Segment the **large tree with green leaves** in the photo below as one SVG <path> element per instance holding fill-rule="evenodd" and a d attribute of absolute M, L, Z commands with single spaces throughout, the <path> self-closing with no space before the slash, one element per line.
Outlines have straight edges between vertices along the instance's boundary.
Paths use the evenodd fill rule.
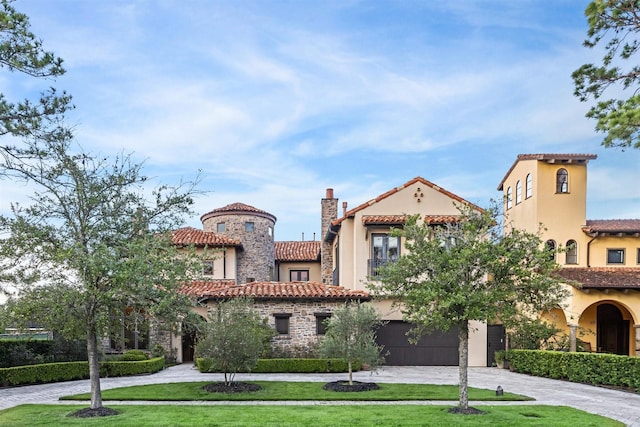
<path fill-rule="evenodd" d="M 601 64 L 585 64 L 572 73 L 575 86 L 574 94 L 583 102 L 592 99 L 595 103 L 586 116 L 596 120 L 596 131 L 606 134 L 602 143 L 605 147 L 640 148 L 640 67 L 635 60 L 640 46 L 640 4 L 635 0 L 594 0 L 587 6 L 585 13 L 589 27 L 584 45 L 589 48 L 603 47 L 604 53 Z"/>
<path fill-rule="evenodd" d="M 44 139 L 52 140 L 59 139 L 70 131 L 63 124 L 64 113 L 71 107 L 71 97 L 65 92 L 59 93 L 52 86 L 41 92 L 37 99 L 9 100 L 4 93 L 0 93 L 0 136 L 12 136 L 24 140 L 27 144 L 14 144 L 8 138 L 6 143 L 0 144 L 0 155 L 5 156 L 29 156 L 35 148 L 35 144 Z M 65 71 L 62 65 L 62 59 L 45 50 L 42 41 L 31 32 L 29 20 L 25 14 L 17 12 L 12 6 L 13 0 L 0 0 L 0 67 L 16 73 L 16 81 L 21 76 L 50 80 L 63 75 Z"/>
<path fill-rule="evenodd" d="M 189 302 L 176 290 L 198 267 L 198 258 L 187 251 L 179 252 L 172 240 L 171 232 L 190 211 L 196 182 L 146 189 L 150 184 L 141 173 L 142 165 L 134 163 L 130 155 L 121 155 L 113 159 L 87 154 L 66 140 L 46 141 L 38 155 L 27 160 L 10 157 L 4 159 L 2 166 L 8 172 L 4 182 L 27 181 L 35 189 L 30 206 L 14 205 L 12 215 L 0 216 L 0 258 L 5 266 L 4 278 L 16 291 L 4 307 L 3 315 L 14 324 L 35 321 L 70 338 L 84 336 L 87 342 L 91 388 L 91 409 L 100 409 L 102 405 L 99 374 L 100 340 L 109 335 L 112 316 L 119 317 L 125 310 L 137 314 L 143 313 L 147 319 L 174 321 L 188 310 Z"/>
<path fill-rule="evenodd" d="M 376 329 L 384 324 L 379 313 L 370 305 L 357 302 L 348 303 L 343 306 L 334 310 L 330 318 L 326 319 L 327 325 L 326 333 L 320 343 L 320 354 L 324 357 L 338 357 L 346 360 L 348 364 L 348 379 L 349 385 L 353 385 L 353 366 L 356 361 L 366 364 L 372 369 L 376 369 L 384 360 L 382 353 L 383 347 L 376 343 Z"/>
<path fill-rule="evenodd" d="M 487 322 L 503 322 L 507 327 L 523 315 L 536 316 L 543 310 L 558 306 L 564 297 L 561 285 L 551 274 L 557 266 L 537 235 L 514 229 L 503 232 L 498 228 L 498 208 L 480 210 L 461 205 L 459 220 L 445 226 L 433 226 L 421 221 L 418 216 L 410 216 L 403 229 L 393 231 L 404 239 L 406 251 L 396 262 L 385 265 L 379 272 L 380 282 L 371 283 L 371 288 L 384 295 L 392 297 L 400 304 L 405 320 L 413 324 L 411 340 L 415 342 L 423 335 L 435 330 L 446 331 L 457 328 L 459 340 L 459 406 L 455 410 L 465 412 L 472 410 L 468 405 L 468 341 L 472 321 Z"/>

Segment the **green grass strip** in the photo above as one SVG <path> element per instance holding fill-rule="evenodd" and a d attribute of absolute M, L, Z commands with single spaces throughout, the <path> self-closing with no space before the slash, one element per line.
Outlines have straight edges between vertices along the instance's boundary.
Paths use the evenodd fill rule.
<path fill-rule="evenodd" d="M 458 400 L 458 386 L 453 385 L 377 383 L 381 389 L 363 392 L 341 392 L 327 391 L 322 388 L 325 383 L 315 382 L 251 381 L 263 387 L 259 391 L 247 393 L 209 393 L 201 388 L 211 382 L 196 382 L 174 383 L 134 386 L 106 390 L 102 391 L 103 400 L 119 400 L 134 401 L 138 400 L 153 401 L 286 401 L 314 400 L 321 401 L 392 401 L 415 400 Z M 514 401 L 533 400 L 525 396 L 505 392 L 503 396 L 496 396 L 495 390 L 469 388 L 469 400 L 486 401 Z M 89 393 L 62 397 L 61 400 L 89 400 Z"/>
<path fill-rule="evenodd" d="M 79 419 L 66 416 L 83 407 L 76 405 L 22 405 L 0 411 L 0 425 L 5 427 L 72 426 L 219 426 L 312 426 L 316 427 L 333 426 L 473 426 L 516 426 L 595 427 L 624 426 L 619 422 L 571 408 L 550 406 L 477 406 L 486 413 L 480 415 L 469 415 L 449 414 L 447 406 L 415 405 L 355 405 L 274 406 L 238 405 L 182 406 L 178 405 L 120 406 L 108 406 L 121 412 L 118 416 Z"/>

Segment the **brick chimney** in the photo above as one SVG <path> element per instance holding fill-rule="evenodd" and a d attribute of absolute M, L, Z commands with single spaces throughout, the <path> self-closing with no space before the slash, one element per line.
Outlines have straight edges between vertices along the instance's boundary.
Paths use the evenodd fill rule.
<path fill-rule="evenodd" d="M 321 245 L 321 271 L 322 283 L 329 285 L 333 285 L 333 252 L 331 243 L 326 243 L 324 239 L 330 227 L 332 221 L 337 220 L 338 204 L 338 199 L 334 197 L 333 189 L 330 188 L 326 190 L 326 196 L 321 201 L 321 233 L 320 237 Z"/>

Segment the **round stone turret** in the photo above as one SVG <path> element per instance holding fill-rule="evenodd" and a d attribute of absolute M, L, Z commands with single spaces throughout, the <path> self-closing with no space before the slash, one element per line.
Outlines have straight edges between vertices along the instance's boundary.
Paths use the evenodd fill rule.
<path fill-rule="evenodd" d="M 274 280 L 275 257 L 274 242 L 274 229 L 276 217 L 270 213 L 242 203 L 234 203 L 224 207 L 213 210 L 201 216 L 201 220 L 204 230 L 241 240 L 243 250 L 237 254 L 237 268 L 236 279 L 238 283 L 245 283 L 253 281 L 269 281 Z"/>

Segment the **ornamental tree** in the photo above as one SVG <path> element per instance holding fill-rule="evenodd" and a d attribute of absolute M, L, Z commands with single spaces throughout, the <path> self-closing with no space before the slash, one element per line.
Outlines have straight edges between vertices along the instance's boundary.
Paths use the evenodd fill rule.
<path fill-rule="evenodd" d="M 126 311 L 145 315 L 147 319 L 165 320 L 169 326 L 189 309 L 190 303 L 178 292 L 179 286 L 191 277 L 191 272 L 198 271 L 199 259 L 189 251 L 178 252 L 170 233 L 190 211 L 196 183 L 186 183 L 177 187 L 161 186 L 146 193 L 147 178 L 140 174 L 142 166 L 133 162 L 130 156 L 122 155 L 112 159 L 94 156 L 78 149 L 74 154 L 69 140 L 46 141 L 36 157 L 26 160 L 10 157 L 5 158 L 1 166 L 11 173 L 4 178 L 14 183 L 19 179 L 30 183 L 35 190 L 29 207 L 12 205 L 12 216 L 0 216 L 0 260 L 4 262 L 3 281 L 16 289 L 3 309 L 4 318 L 16 325 L 34 321 L 69 338 L 85 337 L 87 341 L 91 390 L 91 409 L 98 410 L 102 407 L 99 372 L 100 340 L 109 336 L 112 316 Z"/>
<path fill-rule="evenodd" d="M 604 50 L 601 64 L 584 64 L 572 73 L 575 88 L 574 95 L 584 102 L 591 100 L 595 103 L 590 109 L 586 116 L 597 121 L 595 129 L 605 135 L 602 143 L 605 147 L 640 148 L 640 66 L 636 64 L 638 49 L 640 49 L 640 3 L 633 0 L 594 0 L 587 6 L 585 13 L 589 27 L 583 46 L 592 49 L 599 47 Z"/>
<path fill-rule="evenodd" d="M 395 263 L 389 263 L 379 270 L 379 282 L 370 283 L 370 288 L 383 295 L 394 298 L 401 308 L 405 320 L 414 325 L 410 333 L 414 343 L 423 335 L 435 330 L 448 331 L 453 328 L 458 329 L 459 347 L 459 407 L 454 409 L 464 413 L 475 412 L 468 405 L 468 345 L 471 321 L 502 322 L 509 328 L 511 322 L 518 321 L 524 313 L 534 318 L 540 311 L 558 306 L 565 295 L 558 280 L 551 275 L 556 266 L 538 235 L 514 229 L 502 233 L 496 225 L 498 221 L 498 210 L 495 206 L 487 210 L 474 209 L 467 206 L 459 206 L 460 216 L 455 223 L 435 227 L 420 221 L 419 215 L 409 217 L 403 229 L 395 230 L 395 234 L 403 238 L 406 251 Z"/>
<path fill-rule="evenodd" d="M 349 385 L 353 385 L 353 364 L 357 361 L 366 364 L 374 370 L 385 361 L 381 353 L 384 348 L 376 343 L 376 329 L 384 324 L 376 310 L 372 306 L 356 302 L 344 304 L 345 305 L 333 311 L 331 317 L 325 320 L 327 326 L 326 333 L 320 344 L 320 354 L 324 357 L 335 357 L 345 359 L 348 364 L 348 377 Z"/>
<path fill-rule="evenodd" d="M 206 324 L 202 326 L 195 349 L 197 357 L 206 358 L 211 361 L 211 370 L 224 373 L 224 386 L 231 386 L 237 373 L 250 371 L 256 367 L 259 357 L 268 346 L 271 338 L 275 335 L 275 330 L 267 325 L 266 319 L 262 319 L 258 312 L 252 309 L 253 302 L 251 298 L 236 298 L 220 302 L 208 317 Z"/>

